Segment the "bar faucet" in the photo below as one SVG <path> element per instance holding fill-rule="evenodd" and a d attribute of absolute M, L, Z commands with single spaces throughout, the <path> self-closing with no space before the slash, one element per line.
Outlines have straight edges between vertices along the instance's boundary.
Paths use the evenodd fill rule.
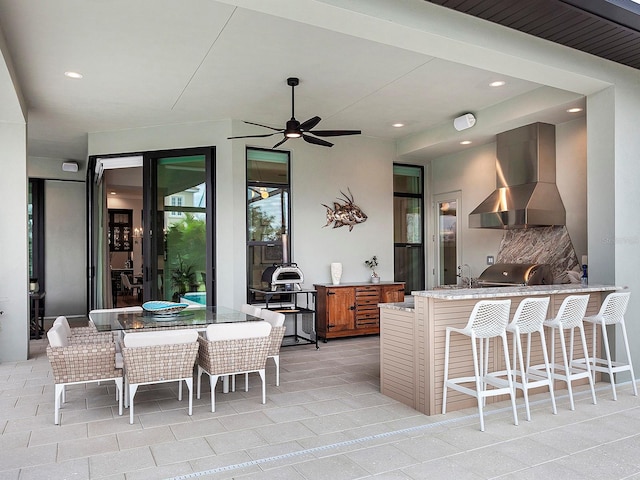
<path fill-rule="evenodd" d="M 458 266 L 458 272 L 457 277 L 460 277 L 464 284 L 466 278 L 466 282 L 469 289 L 470 288 L 472 287 L 472 274 L 470 265 L 466 264 L 462 264 L 464 265 Z M 468 272 L 468 276 L 464 277 L 463 274 L 464 267 L 466 267 Z"/>

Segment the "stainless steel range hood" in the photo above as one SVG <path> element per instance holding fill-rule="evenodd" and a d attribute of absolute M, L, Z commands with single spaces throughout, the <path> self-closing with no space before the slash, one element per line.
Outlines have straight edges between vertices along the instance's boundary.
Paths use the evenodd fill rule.
<path fill-rule="evenodd" d="M 469 214 L 469 228 L 495 228 L 502 229 L 540 226 L 565 225 L 566 219 L 565 209 L 556 186 L 555 125 L 536 123 L 502 133 L 497 135 L 496 190 Z"/>

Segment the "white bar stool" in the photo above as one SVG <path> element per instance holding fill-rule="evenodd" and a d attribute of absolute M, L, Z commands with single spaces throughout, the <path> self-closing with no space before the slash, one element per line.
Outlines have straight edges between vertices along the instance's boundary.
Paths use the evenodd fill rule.
<path fill-rule="evenodd" d="M 599 311 L 595 316 L 585 317 L 584 321 L 592 324 L 593 328 L 592 356 L 588 359 L 595 382 L 595 372 L 599 372 L 608 373 L 611 385 L 613 400 L 617 399 L 614 377 L 614 373 L 629 371 L 631 375 L 631 379 L 634 395 L 638 396 L 637 386 L 633 369 L 624 318 L 630 296 L 630 292 L 616 292 L 608 295 L 602 305 Z M 620 325 L 624 345 L 626 354 L 626 362 L 616 361 L 612 361 L 611 356 L 608 339 L 607 330 L 607 325 Z M 603 346 L 606 358 L 598 358 L 596 355 L 596 332 L 598 324 L 601 326 Z"/>
<path fill-rule="evenodd" d="M 513 334 L 513 375 L 515 388 L 522 390 L 525 404 L 527 421 L 531 421 L 528 390 L 539 387 L 548 386 L 550 394 L 553 414 L 557 413 L 551 370 L 546 344 L 543 324 L 547 316 L 549 297 L 540 298 L 526 298 L 520 302 L 511 323 L 505 329 Z M 531 354 L 532 334 L 537 332 L 539 335 L 544 364 L 544 374 L 539 370 L 531 370 Z M 522 341 L 521 335 L 526 335 L 527 340 L 526 355 L 526 364 L 524 361 Z"/>
<path fill-rule="evenodd" d="M 447 394 L 447 387 L 477 398 L 480 421 L 480 430 L 484 431 L 483 409 L 486 397 L 509 394 L 511 399 L 515 426 L 518 425 L 514 389 L 507 345 L 506 329 L 509 319 L 511 300 L 484 300 L 478 302 L 474 307 L 467 324 L 464 328 L 446 327 L 444 379 L 442 414 L 446 414 Z M 474 372 L 473 376 L 453 378 L 448 378 L 450 348 L 450 337 L 453 332 L 462 334 L 471 337 Z M 505 387 L 503 380 L 495 377 L 488 372 L 490 339 L 501 336 L 507 375 L 507 386 Z M 475 382 L 475 388 L 468 387 L 461 384 Z M 490 385 L 497 388 L 488 390 L 486 385 Z M 478 354 L 478 343 L 480 348 Z"/>
<path fill-rule="evenodd" d="M 573 358 L 575 329 L 579 330 L 584 358 L 588 358 L 588 352 L 583 322 L 590 295 L 570 295 L 564 299 L 555 318 L 546 320 L 543 324 L 552 329 L 551 348 L 551 373 L 553 378 L 566 382 L 569 396 L 571 410 L 575 410 L 572 386 L 572 381 L 588 378 L 592 396 L 593 404 L 597 404 L 593 380 L 588 362 L 584 364 L 585 369 L 577 367 Z M 563 364 L 555 363 L 555 330 L 558 330 L 562 351 Z M 569 351 L 567 352 L 564 330 L 570 329 L 570 340 Z M 532 368 L 540 370 L 540 365 Z M 562 373 L 558 373 L 555 369 L 560 369 Z"/>

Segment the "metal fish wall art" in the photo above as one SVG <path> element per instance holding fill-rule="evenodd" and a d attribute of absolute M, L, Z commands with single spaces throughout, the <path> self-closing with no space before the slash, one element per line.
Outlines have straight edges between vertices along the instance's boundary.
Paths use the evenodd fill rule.
<path fill-rule="evenodd" d="M 321 204 L 327 209 L 326 215 L 327 223 L 323 226 L 325 227 L 333 224 L 333 229 L 347 225 L 349 226 L 349 231 L 352 231 L 353 227 L 358 224 L 363 223 L 367 220 L 367 216 L 361 209 L 361 208 L 354 204 L 354 196 L 348 188 L 349 195 L 348 195 L 341 191 L 343 198 L 338 198 L 338 201 L 334 201 L 332 208 L 325 204 Z"/>

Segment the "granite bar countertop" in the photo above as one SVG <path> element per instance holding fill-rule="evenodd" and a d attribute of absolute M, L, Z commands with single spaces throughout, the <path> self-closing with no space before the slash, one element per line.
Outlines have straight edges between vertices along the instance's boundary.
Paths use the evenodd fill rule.
<path fill-rule="evenodd" d="M 579 284 L 555 284 L 553 285 L 499 287 L 471 288 L 466 288 L 461 286 L 443 287 L 432 290 L 418 291 L 413 291 L 411 296 L 405 297 L 405 302 L 391 303 L 382 303 L 378 305 L 381 308 L 406 311 L 414 311 L 414 296 L 427 297 L 448 300 L 485 299 L 492 298 L 540 295 L 565 294 L 580 294 L 594 292 L 611 291 L 622 290 L 628 288 L 618 286 L 594 284 L 583 286 Z"/>
<path fill-rule="evenodd" d="M 592 284 L 584 286 L 580 284 L 554 284 L 552 285 L 520 286 L 506 287 L 468 288 L 442 288 L 431 290 L 411 292 L 413 296 L 428 297 L 447 300 L 482 299 L 521 296 L 564 294 L 580 294 L 596 292 L 622 290 L 626 287 L 608 285 Z"/>
<path fill-rule="evenodd" d="M 414 300 L 412 296 L 405 296 L 405 300 L 403 302 L 391 303 L 383 303 L 377 304 L 381 308 L 411 312 L 415 311 L 414 310 Z"/>

